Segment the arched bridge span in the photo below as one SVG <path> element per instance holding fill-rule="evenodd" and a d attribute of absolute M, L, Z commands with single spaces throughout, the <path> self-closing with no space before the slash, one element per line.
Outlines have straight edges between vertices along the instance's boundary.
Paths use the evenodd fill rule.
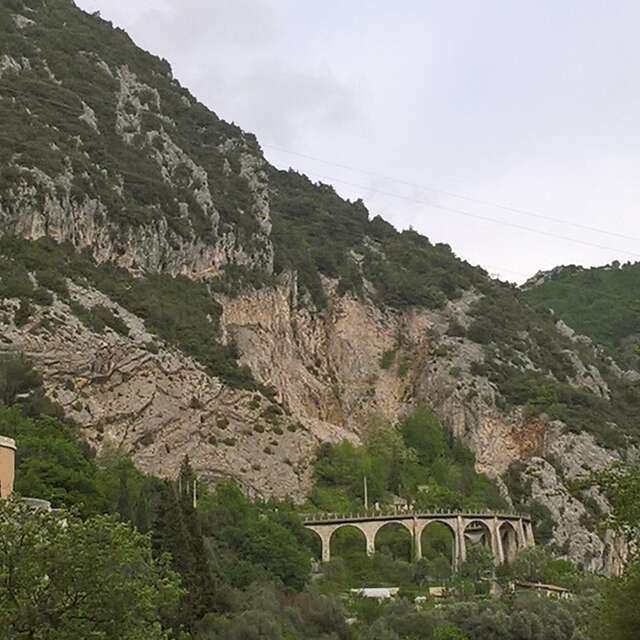
<path fill-rule="evenodd" d="M 454 542 L 453 564 L 456 569 L 466 558 L 468 544 L 480 542 L 490 549 L 497 565 L 511 560 L 519 550 L 535 546 L 532 523 L 528 515 L 518 514 L 494 513 L 435 512 L 431 513 L 394 511 L 390 513 L 338 514 L 306 514 L 303 519 L 304 527 L 318 534 L 322 545 L 322 562 L 331 560 L 331 539 L 334 533 L 345 526 L 356 527 L 365 535 L 367 555 L 375 554 L 376 534 L 387 524 L 396 523 L 406 528 L 412 536 L 414 561 L 422 558 L 422 534 L 426 527 L 434 523 L 444 524 L 451 530 Z"/>

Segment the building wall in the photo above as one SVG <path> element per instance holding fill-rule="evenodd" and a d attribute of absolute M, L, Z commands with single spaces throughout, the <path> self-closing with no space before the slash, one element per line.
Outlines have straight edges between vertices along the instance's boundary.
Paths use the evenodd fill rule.
<path fill-rule="evenodd" d="M 15 443 L 12 439 L 0 436 L 0 497 L 4 498 L 12 493 L 14 484 L 15 468 Z"/>

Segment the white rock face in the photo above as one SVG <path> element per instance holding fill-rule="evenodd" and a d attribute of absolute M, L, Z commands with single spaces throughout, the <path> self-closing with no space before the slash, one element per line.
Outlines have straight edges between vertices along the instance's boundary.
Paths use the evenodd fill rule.
<path fill-rule="evenodd" d="M 23 69 L 21 63 L 11 56 L 4 54 L 0 56 L 0 80 L 6 72 L 20 73 Z"/>
<path fill-rule="evenodd" d="M 58 301 L 50 309 L 42 308 L 26 326 L 17 328 L 12 320 L 18 302 L 5 300 L 0 316 L 1 350 L 21 350 L 30 355 L 44 375 L 47 391 L 81 427 L 85 438 L 98 449 L 111 445 L 131 454 L 137 465 L 147 472 L 174 477 L 185 455 L 206 479 L 235 478 L 250 494 L 302 497 L 311 485 L 310 465 L 320 442 L 349 438 L 358 443 L 372 415 L 394 421 L 420 402 L 432 407 L 445 425 L 475 451 L 477 470 L 499 480 L 513 462 L 525 460 L 532 495 L 549 509 L 554 519 L 553 542 L 561 552 L 596 571 L 618 571 L 625 553 L 625 545 L 609 531 L 601 539 L 587 528 L 589 513 L 583 501 L 591 499 L 604 514 L 610 508 L 600 494 L 574 495 L 570 490 L 571 482 L 620 458 L 618 454 L 601 449 L 590 435 L 567 433 L 561 423 L 549 423 L 519 411 L 505 413 L 496 408 L 494 385 L 472 369 L 485 358 L 481 347 L 467 339 L 445 335 L 446 328 L 468 308 L 459 301 L 438 312 L 424 310 L 388 311 L 349 296 L 338 297 L 335 282 L 325 281 L 329 307 L 320 313 L 298 305 L 295 275 L 289 273 L 278 286 L 230 298 L 220 296 L 222 340 L 236 342 L 242 364 L 248 365 L 259 382 L 273 387 L 286 414 L 269 422 L 269 401 L 258 394 L 232 389 L 206 374 L 197 363 L 152 337 L 142 321 L 98 292 L 71 284 L 72 297 L 88 308 L 101 303 L 114 311 L 129 326 L 129 336 L 92 333 L 75 318 L 66 305 Z M 382 368 L 383 354 L 395 354 L 390 367 Z"/>
<path fill-rule="evenodd" d="M 602 377 L 600 371 L 593 365 L 585 365 L 580 358 L 574 351 L 564 349 L 563 353 L 573 366 L 575 373 L 570 382 L 575 386 L 584 388 L 590 391 L 597 396 L 609 399 L 610 395 L 610 391 L 609 387 Z"/>
<path fill-rule="evenodd" d="M 627 557 L 628 551 L 623 539 L 612 531 L 606 531 L 603 540 L 585 526 L 589 515 L 583 503 L 571 494 L 553 466 L 543 458 L 533 458 L 528 463 L 524 473 L 531 483 L 531 492 L 533 499 L 538 501 L 548 509 L 554 521 L 552 541 L 558 550 L 566 556 L 591 571 L 616 575 L 620 573 Z M 600 495 L 601 504 L 605 509 L 609 506 Z"/>
<path fill-rule="evenodd" d="M 75 176 L 69 158 L 64 158 L 66 169 L 58 175 L 49 175 L 38 168 L 16 166 L 26 178 L 17 183 L 0 205 L 0 233 L 14 233 L 29 239 L 49 237 L 61 242 L 69 242 L 79 249 L 89 249 L 98 262 L 111 261 L 134 272 L 163 272 L 191 277 L 216 276 L 227 265 L 239 265 L 273 273 L 273 247 L 269 236 L 271 229 L 268 182 L 264 171 L 262 158 L 248 152 L 243 140 L 228 140 L 222 148 L 240 155 L 240 175 L 252 197 L 249 211 L 241 213 L 254 218 L 257 229 L 251 243 L 241 242 L 236 230 L 229 226 L 221 229 L 220 214 L 214 205 L 209 175 L 171 137 L 164 128 L 176 125 L 163 111 L 158 90 L 140 81 L 126 66 L 113 70 L 95 55 L 86 54 L 106 73 L 118 83 L 115 130 L 125 143 L 130 144 L 142 133 L 142 117 L 152 112 L 161 124 L 158 130 L 145 131 L 145 152 L 158 164 L 162 180 L 174 190 L 176 170 L 186 179 L 195 204 L 179 203 L 186 231 L 178 235 L 164 211 L 154 210 L 151 222 L 124 226 L 113 219 L 113 212 L 100 200 L 86 196 L 81 202 L 72 192 Z M 0 58 L 0 78 L 7 73 L 21 73 L 31 69 L 31 62 L 24 58 L 20 61 L 3 54 Z M 79 118 L 97 134 L 101 126 L 92 107 L 83 100 Z M 197 206 L 209 230 L 207 239 L 203 239 L 194 231 L 189 206 Z M 106 169 L 102 169 L 103 174 L 111 179 L 115 193 L 123 194 L 124 176 L 107 174 Z M 45 60 L 37 62 L 57 84 Z M 75 142 L 80 150 L 84 141 L 79 137 Z"/>
<path fill-rule="evenodd" d="M 37 24 L 35 21 L 23 15 L 19 14 L 14 14 L 12 17 L 17 27 L 22 30 L 26 29 Z"/>
<path fill-rule="evenodd" d="M 108 330 L 102 335 L 94 334 L 75 318 L 66 304 L 56 301 L 52 307 L 39 309 L 27 325 L 18 329 L 12 320 L 18 301 L 4 300 L 0 312 L 0 352 L 25 352 L 44 374 L 47 392 L 80 426 L 87 441 L 99 450 L 106 446 L 130 453 L 138 466 L 144 471 L 167 477 L 175 477 L 186 454 L 205 479 L 233 478 L 254 495 L 291 496 L 300 500 L 310 481 L 309 463 L 320 440 L 335 440 L 349 435 L 340 427 L 317 420 L 299 420 L 284 415 L 274 420 L 266 411 L 271 403 L 259 394 L 232 389 L 205 374 L 201 367 L 191 359 L 169 348 L 147 332 L 143 322 L 99 292 L 71 285 L 72 298 L 88 308 L 98 304 L 107 306 L 127 324 L 130 336 L 125 337 Z"/>
<path fill-rule="evenodd" d="M 100 133 L 95 112 L 92 108 L 83 101 L 82 100 L 83 112 L 79 117 L 80 120 L 84 122 L 93 129 L 96 133 Z"/>
<path fill-rule="evenodd" d="M 382 311 L 348 297 L 332 297 L 328 309 L 320 313 L 311 313 L 307 307 L 297 307 L 295 280 L 290 276 L 276 289 L 266 289 L 232 299 L 220 298 L 223 306 L 222 326 L 226 336 L 237 343 L 241 356 L 240 362 L 249 366 L 259 381 L 276 388 L 280 400 L 296 415 L 343 425 L 355 433 L 360 433 L 371 414 L 381 414 L 392 421 L 406 407 L 409 390 L 409 377 L 398 376 L 395 367 L 389 370 L 380 369 L 380 361 L 383 353 L 397 348 L 397 335 L 401 331 L 409 342 L 424 341 L 425 315 L 417 312 L 406 317 Z"/>

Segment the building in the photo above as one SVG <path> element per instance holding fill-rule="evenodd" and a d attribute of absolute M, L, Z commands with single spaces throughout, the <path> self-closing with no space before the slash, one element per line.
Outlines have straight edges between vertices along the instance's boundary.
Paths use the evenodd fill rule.
<path fill-rule="evenodd" d="M 13 492 L 15 475 L 15 454 L 16 448 L 15 441 L 9 437 L 0 436 L 0 498 L 8 497 Z"/>
<path fill-rule="evenodd" d="M 350 593 L 357 596 L 379 600 L 386 600 L 391 599 L 397 596 L 399 591 L 399 587 L 377 587 L 373 588 L 365 587 L 363 588 L 355 589 L 351 589 Z"/>
<path fill-rule="evenodd" d="M 565 588 L 555 585 L 522 581 L 515 581 L 513 584 L 513 590 L 517 592 L 529 591 L 537 594 L 538 596 L 543 597 L 559 599 L 570 599 L 574 596 L 571 591 Z"/>
<path fill-rule="evenodd" d="M 0 499 L 9 497 L 13 493 L 15 477 L 15 461 L 16 445 L 14 440 L 4 436 L 0 436 Z M 49 501 L 37 498 L 22 497 L 20 501 L 34 509 L 40 509 L 51 510 L 51 505 Z"/>

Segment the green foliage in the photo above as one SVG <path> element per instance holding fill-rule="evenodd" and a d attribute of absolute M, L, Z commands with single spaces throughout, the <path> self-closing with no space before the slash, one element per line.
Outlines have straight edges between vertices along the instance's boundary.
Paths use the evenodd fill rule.
<path fill-rule="evenodd" d="M 593 480 L 605 494 L 613 506 L 613 512 L 611 516 L 611 523 L 625 534 L 630 539 L 640 541 L 640 466 L 618 464 L 595 474 Z"/>
<path fill-rule="evenodd" d="M 495 485 L 487 478 L 475 472 L 473 454 L 459 442 L 450 439 L 435 416 L 425 408 L 418 408 L 395 428 L 383 423 L 371 423 L 363 446 L 357 446 L 347 441 L 334 444 L 322 444 L 315 465 L 316 483 L 310 497 L 313 508 L 330 511 L 358 510 L 362 508 L 364 493 L 363 479 L 367 477 L 369 502 L 389 503 L 393 495 L 401 495 L 421 509 L 454 509 L 502 508 L 504 504 Z"/>
<path fill-rule="evenodd" d="M 529 501 L 523 511 L 528 512 L 532 519 L 533 526 L 535 537 L 539 544 L 546 545 L 552 540 L 555 523 L 553 516 L 548 507 L 538 500 L 533 499 Z"/>
<path fill-rule="evenodd" d="M 438 308 L 473 284 L 481 284 L 485 277 L 482 272 L 457 259 L 447 245 L 433 245 L 424 237 L 412 230 L 398 232 L 379 217 L 371 219 L 362 201 L 349 202 L 340 198 L 331 186 L 320 183 L 314 184 L 305 176 L 292 171 L 279 171 L 272 169 L 269 175 L 274 188 L 272 207 L 273 239 L 276 250 L 275 270 L 297 269 L 300 284 L 318 308 L 322 308 L 326 303 L 320 275 L 338 279 L 340 283 L 339 292 L 349 291 L 354 295 L 362 295 L 364 276 L 375 285 L 378 302 L 394 307 L 417 305 Z"/>
<path fill-rule="evenodd" d="M 122 335 L 128 335 L 128 328 L 124 321 L 118 317 L 108 308 L 103 305 L 97 305 L 91 308 L 87 308 L 78 303 L 71 303 L 70 307 L 76 317 L 91 330 L 97 333 L 103 333 L 107 326 Z"/>
<path fill-rule="evenodd" d="M 471 312 L 475 319 L 468 330 L 467 335 L 470 339 L 482 344 L 496 346 L 505 362 L 515 368 L 520 364 L 517 359 L 519 354 L 526 354 L 537 368 L 544 374 L 550 374 L 562 382 L 575 373 L 572 366 L 563 351 L 569 348 L 577 348 L 568 339 L 563 337 L 556 329 L 553 317 L 545 310 L 536 312 L 525 303 L 520 292 L 511 286 L 493 282 L 486 290 L 485 295 L 473 305 Z"/>
<path fill-rule="evenodd" d="M 373 611 L 366 623 L 358 626 L 362 638 L 368 640 L 580 640 L 586 639 L 584 621 L 590 613 L 588 602 L 577 604 L 551 601 L 543 598 L 518 597 L 513 599 L 478 599 L 441 605 L 436 608 L 416 609 L 410 601 L 401 599 Z"/>
<path fill-rule="evenodd" d="M 529 371 L 525 373 L 502 367 L 494 370 L 489 376 L 499 387 L 506 401 L 512 405 L 523 406 L 532 415 L 546 414 L 550 419 L 563 421 L 570 430 L 576 432 L 587 431 L 593 434 L 602 445 L 611 448 L 622 448 L 627 442 L 627 435 L 637 439 L 640 435 L 634 421 L 634 413 L 629 414 L 621 404 L 609 401 L 583 389 L 544 376 L 537 372 Z"/>
<path fill-rule="evenodd" d="M 19 395 L 24 396 L 34 390 L 41 388 L 42 382 L 41 378 L 38 373 L 34 370 L 30 361 L 21 354 L 15 355 L 3 355 L 0 359 L 0 405 L 11 405 L 15 403 Z"/>
<path fill-rule="evenodd" d="M 0 298 L 16 298 L 20 301 L 20 305 L 14 316 L 17 326 L 24 326 L 34 312 L 32 302 L 46 307 L 52 303 L 52 295 L 45 289 L 34 285 L 25 266 L 5 257 L 0 256 Z M 39 283 L 47 282 L 46 273 L 39 270 L 36 274 Z"/>
<path fill-rule="evenodd" d="M 515 508 L 520 512 L 531 514 L 534 533 L 537 544 L 546 545 L 550 543 L 553 537 L 554 519 L 548 508 L 538 500 L 531 498 L 531 487 L 532 479 L 526 472 L 526 466 L 524 462 L 517 461 L 512 463 L 503 477 L 505 483 L 507 487 Z"/>
<path fill-rule="evenodd" d="M 533 305 L 546 309 L 550 308 L 571 327 L 581 334 L 589 336 L 596 342 L 608 348 L 615 357 L 629 365 L 637 367 L 640 362 L 636 347 L 640 338 L 640 306 L 638 302 L 640 291 L 640 264 L 628 264 L 622 266 L 615 264 L 610 266 L 585 269 L 574 267 L 567 267 L 547 277 L 542 285 L 530 288 L 524 292 L 525 298 Z"/>
<path fill-rule="evenodd" d="M 623 577 L 610 580 L 604 587 L 604 597 L 602 605 L 593 617 L 594 637 L 610 640 L 635 640 L 640 624 L 640 609 L 638 605 L 640 598 L 640 561 L 636 560 L 626 568 Z"/>
<path fill-rule="evenodd" d="M 160 619 L 171 612 L 181 594 L 178 576 L 169 569 L 165 560 L 153 556 L 149 540 L 129 526 L 107 517 L 97 516 L 83 521 L 72 512 L 35 510 L 16 500 L 3 500 L 0 504 L 0 620 L 3 637 L 17 640 L 35 638 L 58 640 L 97 637 L 107 640 L 148 638 L 161 640 L 167 637 Z"/>
<path fill-rule="evenodd" d="M 34 310 L 32 304 L 27 300 L 21 300 L 20 305 L 15 313 L 14 318 L 17 327 L 22 327 L 28 322 L 32 315 Z"/>
<path fill-rule="evenodd" d="M 514 560 L 507 564 L 503 565 L 499 568 L 499 574 L 502 578 L 556 585 L 575 591 L 578 586 L 582 576 L 574 564 L 568 560 L 555 558 L 545 546 L 541 545 L 536 547 L 520 551 Z"/>
<path fill-rule="evenodd" d="M 179 613 L 173 621 L 174 627 L 181 626 L 189 627 L 209 612 L 219 609 L 221 605 L 221 597 L 216 592 L 216 578 L 212 567 L 210 566 L 200 519 L 192 504 L 191 496 L 186 487 L 166 482 L 158 488 L 158 501 L 152 521 L 152 539 L 157 552 L 170 553 L 173 568 L 182 576 L 186 591 L 180 603 Z M 190 480 L 188 476 L 181 474 L 181 480 Z"/>
<path fill-rule="evenodd" d="M 336 557 L 324 566 L 322 578 L 319 582 L 319 588 L 327 592 L 342 592 L 352 588 L 377 586 L 400 587 L 410 588 L 415 586 L 415 567 L 406 559 L 398 560 L 385 553 L 377 553 L 371 557 L 367 557 L 364 552 L 364 541 L 350 542 L 346 539 L 345 532 L 341 529 L 335 535 L 341 534 L 342 540 L 337 540 L 335 545 Z"/>
<path fill-rule="evenodd" d="M 381 357 L 380 365 L 382 369 L 389 369 L 392 365 L 396 358 L 397 350 L 393 349 L 394 350 L 389 350 L 384 352 Z"/>
<path fill-rule="evenodd" d="M 638 555 L 638 544 L 640 540 L 640 465 L 631 466 L 615 465 L 610 468 L 597 473 L 593 479 L 614 506 L 610 522 L 631 542 L 633 555 L 621 577 L 609 580 L 605 585 L 602 603 L 593 619 L 594 637 L 605 637 L 611 640 L 630 640 L 637 636 L 637 630 L 640 623 L 640 611 L 637 604 L 640 600 L 640 559 Z"/>
<path fill-rule="evenodd" d="M 461 443 L 449 439 L 435 416 L 425 408 L 419 408 L 403 420 L 396 429 L 380 421 L 370 423 L 364 445 L 356 446 L 347 441 L 321 446 L 315 465 L 316 483 L 310 495 L 311 508 L 336 512 L 361 511 L 363 502 L 363 480 L 366 475 L 370 503 L 389 504 L 395 494 L 403 497 L 418 510 L 469 510 L 506 508 L 494 482 L 474 471 L 474 457 Z M 378 533 L 374 558 L 366 557 L 364 540 L 361 533 L 348 527 L 339 529 L 331 538 L 332 561 L 324 573 L 325 583 L 333 588 L 374 585 L 402 586 L 410 588 L 425 582 L 441 583 L 451 577 L 452 535 L 447 525 L 431 525 L 423 532 L 422 547 L 424 561 L 415 567 L 410 564 L 412 556 L 412 542 L 408 530 L 398 527 L 385 527 Z"/>
<path fill-rule="evenodd" d="M 579 638 L 585 638 L 583 620 L 588 614 L 589 602 L 579 607 L 573 604 L 553 601 L 544 598 L 521 596 L 511 601 L 494 599 L 460 603 L 447 609 L 446 617 L 458 626 L 468 640 L 547 640 L 551 638 L 555 640 L 575 640 Z"/>
<path fill-rule="evenodd" d="M 76 506 L 86 513 L 95 513 L 101 511 L 105 506 L 98 487 L 96 470 L 83 447 L 79 443 L 73 428 L 54 418 L 46 416 L 31 418 L 25 417 L 18 406 L 9 408 L 0 407 L 0 433 L 16 440 L 18 445 L 16 463 L 16 492 L 26 496 L 47 499 L 60 506 Z"/>
<path fill-rule="evenodd" d="M 290 505 L 274 503 L 251 503 L 234 483 L 220 483 L 200 501 L 199 511 L 202 515 L 202 527 L 217 549 L 221 574 L 232 586 L 245 587 L 257 579 L 278 579 L 285 587 L 301 590 L 310 578 L 310 555 L 304 543 L 306 539 L 301 523 Z"/>
<path fill-rule="evenodd" d="M 255 583 L 239 596 L 234 615 L 226 616 L 209 615 L 199 623 L 193 635 L 196 640 L 295 640 L 304 638 L 311 640 L 355 640 L 347 624 L 343 605 L 336 596 L 324 594 L 311 590 L 297 594 L 286 594 L 276 588 L 271 582 Z"/>
<path fill-rule="evenodd" d="M 435 415 L 426 409 L 419 408 L 401 422 L 400 429 L 404 442 L 415 451 L 419 462 L 427 467 L 433 464 L 439 459 L 443 458 L 449 451 L 448 443 L 443 428 Z"/>

